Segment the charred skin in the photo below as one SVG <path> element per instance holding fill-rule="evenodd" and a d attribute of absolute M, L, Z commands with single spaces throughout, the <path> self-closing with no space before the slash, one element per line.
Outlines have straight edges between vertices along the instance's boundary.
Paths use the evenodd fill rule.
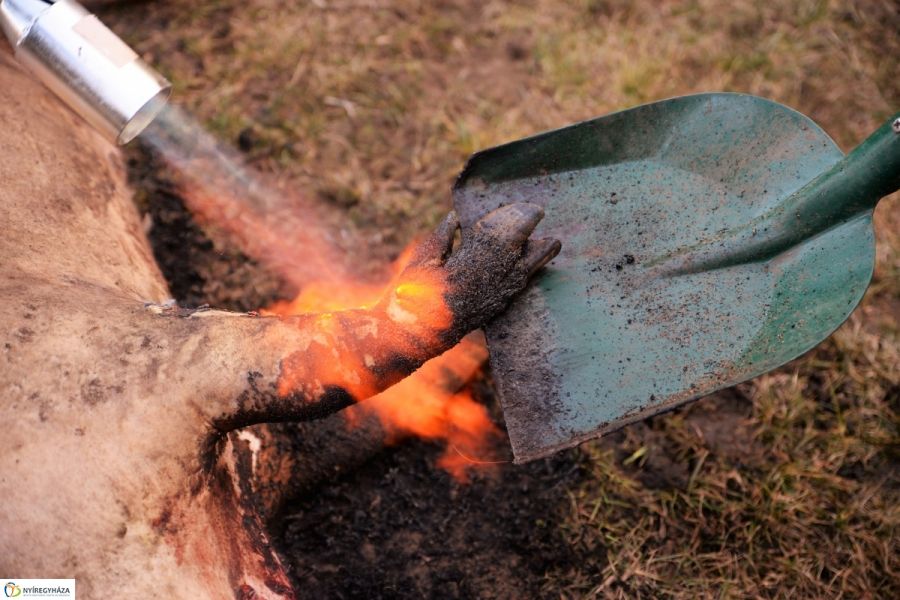
<path fill-rule="evenodd" d="M 222 432 L 262 422 L 303 421 L 321 418 L 373 396 L 413 373 L 426 361 L 453 347 L 469 332 L 480 328 L 503 309 L 512 297 L 524 288 L 530 276 L 558 253 L 561 244 L 555 240 L 528 240 L 529 235 L 543 216 L 542 210 L 535 205 L 515 204 L 498 209 L 483 218 L 454 252 L 452 246 L 458 222 L 454 213 L 448 215 L 433 234 L 418 246 L 412 260 L 375 307 L 364 310 L 349 310 L 280 319 L 280 323 L 297 331 L 300 349 L 290 352 L 280 361 L 278 379 L 261 388 L 262 371 L 248 373 L 248 389 L 242 392 L 233 411 L 214 421 L 215 430 Z"/>
<path fill-rule="evenodd" d="M 111 589 L 122 597 L 228 598 L 288 598 L 293 596 L 282 566 L 266 540 L 252 485 L 266 441 L 235 429 L 255 423 L 319 419 L 391 385 L 495 315 L 559 245 L 526 239 L 541 216 L 535 207 L 512 206 L 488 216 L 453 252 L 450 246 L 457 223 L 452 214 L 425 243 L 389 293 L 372 309 L 285 318 L 163 308 L 169 293 L 153 258 L 127 187 L 120 155 L 14 64 L 6 49 L 0 52 L 0 231 L 0 418 L 6 427 L 0 439 L 0 484 L 4 491 L 0 522 L 0 571 L 25 578 L 76 577 L 80 598 L 106 597 Z M 276 491 L 268 490 L 267 505 L 277 505 Z"/>

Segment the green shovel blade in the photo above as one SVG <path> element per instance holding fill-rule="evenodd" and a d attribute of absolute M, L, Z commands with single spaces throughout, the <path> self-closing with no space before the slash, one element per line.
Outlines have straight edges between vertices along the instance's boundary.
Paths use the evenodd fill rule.
<path fill-rule="evenodd" d="M 745 94 L 703 94 L 653 103 L 474 154 L 454 187 L 454 202 L 465 232 L 481 215 L 509 202 L 530 202 L 544 206 L 546 216 L 534 235 L 561 239 L 562 252 L 508 311 L 486 328 L 492 366 L 517 463 L 538 458 L 768 371 L 809 350 L 837 328 L 860 301 L 872 275 L 875 252 L 871 216 L 877 198 L 861 209 L 820 224 L 805 213 L 823 210 L 799 201 L 813 180 L 835 167 L 845 157 L 830 138 L 808 118 L 781 105 Z M 790 219 L 817 224 L 812 233 Z"/>

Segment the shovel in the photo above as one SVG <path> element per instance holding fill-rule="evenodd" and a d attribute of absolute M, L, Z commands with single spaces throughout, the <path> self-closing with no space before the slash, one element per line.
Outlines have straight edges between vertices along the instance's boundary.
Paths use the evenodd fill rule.
<path fill-rule="evenodd" d="M 485 213 L 512 201 L 543 205 L 546 215 L 534 235 L 563 239 L 563 249 L 540 278 L 486 329 L 491 362 L 516 462 L 526 462 L 599 436 L 774 369 L 816 346 L 846 319 L 863 296 L 872 276 L 874 261 L 873 211 L 879 199 L 900 188 L 900 115 L 894 117 L 846 157 L 814 121 L 782 105 L 750 95 L 714 93 L 682 97 L 648 104 L 473 154 L 453 188 L 454 203 L 465 232 Z"/>

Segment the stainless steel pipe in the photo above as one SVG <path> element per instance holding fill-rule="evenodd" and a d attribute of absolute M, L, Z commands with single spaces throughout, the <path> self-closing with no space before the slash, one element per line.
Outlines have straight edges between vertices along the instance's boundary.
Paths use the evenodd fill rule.
<path fill-rule="evenodd" d="M 73 0 L 46 1 L 42 0 L 1 0 L 0 5 L 0 27 L 14 48 L 16 58 L 77 113 L 105 135 L 123 145 L 135 137 L 158 115 L 168 98 L 172 86 L 97 18 Z"/>

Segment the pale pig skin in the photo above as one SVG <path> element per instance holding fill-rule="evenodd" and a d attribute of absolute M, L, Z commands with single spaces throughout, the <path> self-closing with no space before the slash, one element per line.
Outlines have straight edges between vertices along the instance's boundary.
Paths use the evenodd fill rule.
<path fill-rule="evenodd" d="M 20 578 L 76 578 L 80 598 L 169 596 L 175 598 L 294 597 L 286 573 L 268 543 L 252 499 L 252 465 L 248 444 L 228 432 L 252 423 L 319 418 L 360 400 L 338 382 L 327 389 L 311 381 L 298 382 L 294 394 L 277 389 L 287 360 L 302 365 L 304 349 L 322 335 L 314 318 L 264 318 L 213 311 L 168 310 L 158 305 L 170 296 L 139 222 L 118 151 L 98 136 L 18 67 L 6 50 L 0 53 L 0 265 L 0 423 L 0 489 L 4 490 L 0 515 L 0 572 Z M 419 249 L 412 268 L 437 272 L 448 287 L 443 297 L 453 321 L 435 332 L 398 321 L 388 298 L 373 310 L 336 313 L 342 325 L 324 339 L 348 352 L 366 351 L 365 372 L 347 372 L 348 381 L 368 380 L 372 391 L 380 391 L 494 316 L 559 249 L 558 241 L 527 239 L 542 214 L 535 206 L 513 205 L 493 214 L 451 254 L 450 247 L 456 223 L 452 214 Z"/>

